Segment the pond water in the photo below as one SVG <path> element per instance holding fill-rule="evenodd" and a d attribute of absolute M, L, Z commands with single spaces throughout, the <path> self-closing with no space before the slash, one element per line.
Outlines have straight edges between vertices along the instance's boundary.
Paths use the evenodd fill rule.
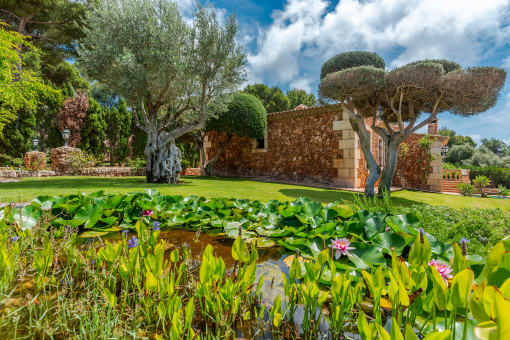
<path fill-rule="evenodd" d="M 234 240 L 226 237 L 222 234 L 201 233 L 187 230 L 179 230 L 175 229 L 166 231 L 162 230 L 159 237 L 167 241 L 168 249 L 166 253 L 168 257 L 171 250 L 175 248 L 181 248 L 185 245 L 190 250 L 192 257 L 192 269 L 197 276 L 197 280 L 203 252 L 207 245 L 211 244 L 214 250 L 215 255 L 222 258 L 225 263 L 227 277 L 231 274 L 236 261 L 232 258 L 232 247 Z M 289 271 L 289 267 L 284 260 L 292 254 L 285 254 L 282 247 L 276 246 L 268 248 L 258 248 L 259 257 L 257 264 L 256 277 L 255 282 L 257 282 L 263 274 L 264 278 L 262 293 L 262 299 L 261 303 L 265 305 L 267 309 L 270 309 L 277 295 L 282 296 L 282 306 L 284 306 L 283 298 L 285 295 L 282 273 L 288 276 Z M 268 339 L 272 338 L 272 334 L 266 327 L 262 327 L 254 319 L 246 322 L 236 330 L 238 338 L 249 338 Z M 122 236 L 118 233 L 112 233 L 101 238 L 110 242 L 116 242 L 121 240 Z M 303 309 L 299 307 L 294 316 L 294 323 L 299 324 L 303 318 Z M 99 238 L 86 238 L 83 243 L 83 247 L 92 246 Z M 127 237 L 135 236 L 135 233 L 129 233 Z M 264 321 L 269 321 L 267 314 L 267 320 Z"/>

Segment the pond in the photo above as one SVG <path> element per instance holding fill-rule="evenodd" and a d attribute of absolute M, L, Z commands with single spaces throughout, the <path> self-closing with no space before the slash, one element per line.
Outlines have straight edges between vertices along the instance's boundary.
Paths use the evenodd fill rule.
<path fill-rule="evenodd" d="M 267 203 L 247 200 L 168 196 L 149 190 L 145 192 L 113 196 L 102 193 L 36 198 L 29 207 L 0 209 L 0 303 L 0 337 L 9 338 L 16 334 L 26 337 L 77 338 L 133 337 L 162 339 L 167 336 L 172 339 L 204 337 L 273 338 L 372 338 L 405 332 L 420 337 L 428 333 L 444 336 L 462 329 L 468 338 L 475 338 L 473 330 L 477 323 L 463 309 L 472 289 L 483 295 L 484 279 L 492 286 L 502 286 L 510 271 L 493 264 L 486 266 L 484 259 L 467 253 L 465 239 L 459 244 L 450 245 L 441 242 L 421 228 L 419 219 L 413 214 L 398 215 L 386 212 L 347 209 L 337 202 L 325 205 L 302 198 L 289 202 L 271 201 Z M 506 266 L 510 259 L 504 259 L 509 241 L 502 240 L 492 256 L 494 262 Z"/>

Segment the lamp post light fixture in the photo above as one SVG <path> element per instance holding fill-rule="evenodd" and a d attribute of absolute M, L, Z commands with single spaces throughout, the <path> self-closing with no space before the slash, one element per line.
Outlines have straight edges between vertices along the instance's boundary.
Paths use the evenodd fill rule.
<path fill-rule="evenodd" d="M 441 154 L 443 158 L 445 157 L 449 150 L 449 146 L 447 145 L 443 146 L 442 149 Z"/>
<path fill-rule="evenodd" d="M 35 136 L 32 140 L 32 144 L 35 152 L 36 150 L 37 152 L 37 147 L 39 143 L 39 139 L 36 137 Z"/>
<path fill-rule="evenodd" d="M 64 147 L 65 146 L 68 146 L 68 140 L 70 136 L 71 133 L 69 129 L 67 127 L 62 131 L 62 135 L 64 139 L 65 143 Z"/>

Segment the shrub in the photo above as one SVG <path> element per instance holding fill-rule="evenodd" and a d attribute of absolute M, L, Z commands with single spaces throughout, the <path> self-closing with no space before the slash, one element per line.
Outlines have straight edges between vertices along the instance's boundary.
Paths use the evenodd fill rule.
<path fill-rule="evenodd" d="M 462 145 L 453 145 L 448 152 L 445 158 L 445 161 L 451 163 L 455 164 L 456 163 L 460 163 L 463 161 L 471 158 L 475 152 L 475 148 L 472 146 L 468 144 L 464 144 Z"/>
<path fill-rule="evenodd" d="M 446 162 L 443 162 L 442 166 L 444 170 L 445 169 L 459 169 L 459 167 L 455 164 L 450 163 Z"/>
<path fill-rule="evenodd" d="M 502 185 L 498 185 L 498 197 L 500 198 L 506 196 L 508 196 L 510 192 L 510 190 L 506 188 L 506 187 Z"/>
<path fill-rule="evenodd" d="M 133 173 L 136 174 L 141 170 L 141 169 L 146 167 L 146 159 L 142 157 L 137 157 L 135 160 L 127 159 L 127 165 L 132 168 L 133 168 Z"/>
<path fill-rule="evenodd" d="M 466 183 L 460 183 L 456 185 L 457 189 L 459 189 L 461 195 L 470 197 L 474 194 L 476 190 L 474 186 L 472 184 Z"/>
<path fill-rule="evenodd" d="M 400 214 L 409 212 L 416 215 L 420 221 L 420 225 L 429 233 L 435 236 L 439 241 L 451 243 L 457 242 L 463 237 L 469 238 L 469 252 L 483 256 L 486 256 L 491 248 L 503 238 L 510 233 L 510 221 L 500 209 L 476 209 L 466 208 L 459 210 L 447 207 L 423 205 L 415 205 L 409 208 L 398 208 Z"/>
<path fill-rule="evenodd" d="M 490 150 L 484 146 L 477 148 L 470 158 L 462 161 L 463 164 L 467 165 L 485 167 L 489 166 L 506 167 L 509 165 L 505 162 L 506 158 L 501 157 Z"/>
<path fill-rule="evenodd" d="M 72 151 L 66 155 L 66 163 L 67 171 L 75 175 L 84 169 L 90 167 L 95 166 L 99 162 L 97 159 L 83 151 Z"/>
<path fill-rule="evenodd" d="M 181 168 L 195 168 L 199 166 L 200 162 L 200 157 L 199 150 L 196 148 L 195 143 L 177 142 L 176 145 L 181 151 Z"/>
<path fill-rule="evenodd" d="M 495 167 L 489 166 L 491 167 L 473 167 L 469 166 L 464 168 L 470 169 L 470 179 L 473 180 L 478 176 L 485 176 L 496 182 L 496 184 L 505 186 L 506 188 L 510 187 L 510 168 Z"/>
<path fill-rule="evenodd" d="M 484 176 L 477 176 L 473 181 L 473 183 L 478 190 L 479 190 L 482 197 L 485 197 L 486 195 L 483 189 L 488 186 L 490 185 L 490 180 L 488 177 Z"/>

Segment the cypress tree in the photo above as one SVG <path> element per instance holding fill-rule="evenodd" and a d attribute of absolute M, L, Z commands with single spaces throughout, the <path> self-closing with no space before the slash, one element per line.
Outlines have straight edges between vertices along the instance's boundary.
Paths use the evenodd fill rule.
<path fill-rule="evenodd" d="M 107 109 L 107 122 L 108 126 L 107 133 L 108 144 L 112 162 L 121 162 L 129 155 L 129 140 L 132 130 L 132 114 L 127 109 L 125 101 L 121 99 L 116 107 L 114 107 Z"/>
<path fill-rule="evenodd" d="M 83 127 L 81 131 L 81 139 L 80 148 L 84 151 L 99 159 L 104 159 L 106 133 L 107 125 L 105 119 L 105 111 L 101 105 L 97 101 L 90 97 L 89 98 L 89 108 L 86 112 Z"/>
<path fill-rule="evenodd" d="M 16 158 L 23 157 L 24 153 L 32 150 L 32 139 L 35 135 L 36 119 L 33 111 L 26 109 L 22 109 L 18 111 L 16 120 L 13 121 L 6 125 L 3 131 L 3 136 L 0 140 L 0 154 L 4 154 Z"/>

